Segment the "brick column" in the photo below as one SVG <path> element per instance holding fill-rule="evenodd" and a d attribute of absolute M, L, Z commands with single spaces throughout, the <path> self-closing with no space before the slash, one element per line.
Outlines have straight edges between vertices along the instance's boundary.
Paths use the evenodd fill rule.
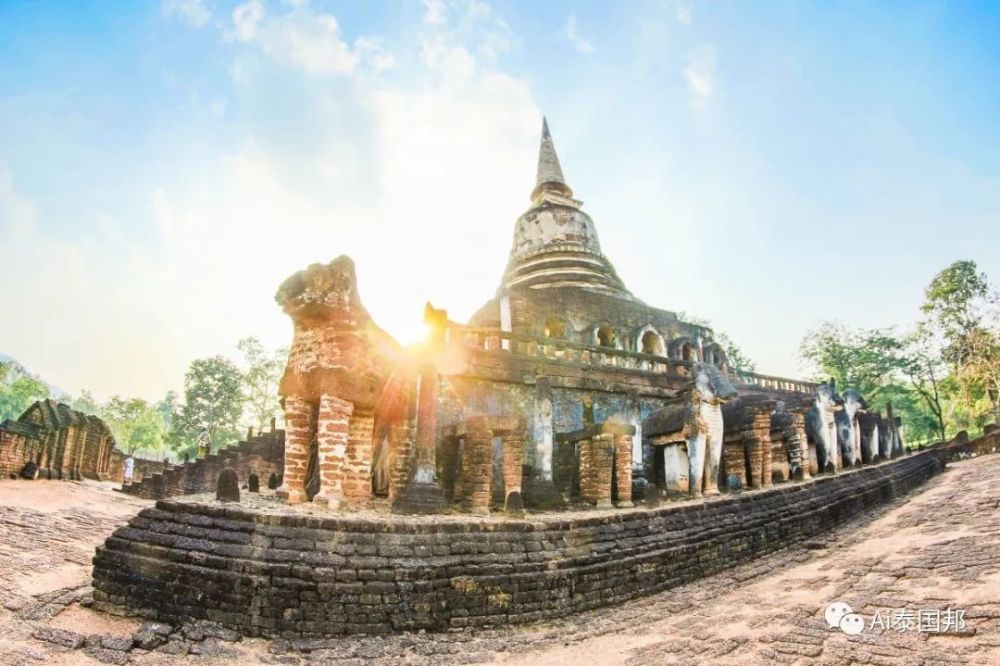
<path fill-rule="evenodd" d="M 91 426 L 89 419 L 87 424 L 77 430 L 77 441 L 74 448 L 74 454 L 72 464 L 72 476 L 75 480 L 79 480 L 83 478 L 82 473 L 82 463 L 84 451 L 88 440 L 88 431 Z"/>
<path fill-rule="evenodd" d="M 284 461 L 281 486 L 276 490 L 276 495 L 292 505 L 306 501 L 305 487 L 310 447 L 313 437 L 313 406 L 309 401 L 298 397 L 286 396 L 284 402 L 284 414 L 286 427 Z"/>
<path fill-rule="evenodd" d="M 524 450 L 524 435 L 519 431 L 514 431 L 503 435 L 502 440 L 502 461 L 505 496 L 504 505 L 505 511 L 510 514 L 523 515 L 524 507 L 521 493 L 522 489 Z"/>
<path fill-rule="evenodd" d="M 493 449 L 492 442 L 493 434 L 482 419 L 474 418 L 468 421 L 462 456 L 462 509 L 471 513 L 484 514 L 489 513 L 491 486 L 493 471 Z"/>
<path fill-rule="evenodd" d="M 742 435 L 748 454 L 751 477 L 750 484 L 752 488 L 768 487 L 772 485 L 771 472 L 772 468 L 770 430 L 770 409 L 762 406 L 748 405 L 745 410 Z"/>
<path fill-rule="evenodd" d="M 316 434 L 317 444 L 319 480 L 319 489 L 312 502 L 326 504 L 332 508 L 338 508 L 344 501 L 344 485 L 349 437 L 349 428 L 354 404 L 331 395 L 323 395 L 320 399 Z"/>
<path fill-rule="evenodd" d="M 72 465 L 74 450 L 74 446 L 76 442 L 79 426 L 69 426 L 66 431 L 63 439 L 62 450 L 59 459 L 60 478 L 66 480 L 72 479 Z"/>
<path fill-rule="evenodd" d="M 446 501 L 452 502 L 456 495 L 456 483 L 459 473 L 459 460 L 460 438 L 454 434 L 449 434 L 443 437 L 438 462 L 440 466 L 440 482 Z"/>
<path fill-rule="evenodd" d="M 632 488 L 634 435 L 626 433 L 615 434 L 615 459 L 616 481 L 618 496 L 618 506 L 623 507 L 632 507 Z"/>
<path fill-rule="evenodd" d="M 372 472 L 374 416 L 372 411 L 355 410 L 349 419 L 348 440 L 343 476 L 343 498 L 350 502 L 363 502 L 369 500 L 372 495 Z"/>
<path fill-rule="evenodd" d="M 728 480 L 731 475 L 736 475 L 740 480 L 742 486 L 746 487 L 747 483 L 745 455 L 743 443 L 741 434 L 737 434 L 735 438 L 727 435 L 724 439 L 722 458 L 722 462 L 725 472 L 726 482 L 728 487 Z"/>
<path fill-rule="evenodd" d="M 580 477 L 581 497 L 586 501 L 592 503 L 598 508 L 608 508 L 612 506 L 611 499 L 611 489 L 612 467 L 614 455 L 614 435 L 610 433 L 601 433 L 580 442 Z"/>
<path fill-rule="evenodd" d="M 801 479 L 806 480 L 811 478 L 807 438 L 805 427 L 805 410 L 791 411 L 791 423 L 786 441 L 791 462 L 790 464 L 794 464 L 797 456 Z M 792 478 L 796 478 L 796 474 L 793 469 Z"/>
<path fill-rule="evenodd" d="M 413 447 L 411 472 L 406 485 L 393 504 L 392 510 L 397 513 L 414 514 L 440 513 L 448 509 L 444 494 L 437 480 L 437 467 L 436 463 L 438 431 L 437 425 L 438 397 L 440 377 L 436 368 L 429 364 L 420 368 L 416 399 L 416 429 Z"/>

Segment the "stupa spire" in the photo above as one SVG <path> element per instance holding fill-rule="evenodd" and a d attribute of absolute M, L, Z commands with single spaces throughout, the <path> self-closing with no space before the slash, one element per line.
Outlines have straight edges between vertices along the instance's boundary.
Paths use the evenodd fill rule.
<path fill-rule="evenodd" d="M 532 202 L 543 192 L 554 192 L 571 199 L 572 191 L 566 183 L 550 131 L 545 117 L 543 117 L 542 131 L 537 168 L 536 185 L 531 195 Z"/>

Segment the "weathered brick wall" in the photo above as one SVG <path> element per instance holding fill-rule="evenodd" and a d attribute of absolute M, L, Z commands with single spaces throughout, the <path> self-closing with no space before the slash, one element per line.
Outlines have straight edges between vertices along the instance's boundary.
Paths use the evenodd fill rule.
<path fill-rule="evenodd" d="M 987 454 L 1000 452 L 1000 431 L 993 431 L 974 440 L 967 441 L 967 439 L 959 441 L 952 441 L 942 447 L 947 451 L 948 461 L 955 461 Z"/>
<path fill-rule="evenodd" d="M 229 465 L 236 471 L 241 483 L 245 482 L 251 472 L 257 473 L 261 488 L 266 488 L 269 476 L 273 473 L 280 477 L 283 471 L 284 453 L 284 430 L 277 430 L 241 442 L 237 445 L 200 459 L 183 464 L 166 466 L 161 462 L 136 460 L 134 483 L 122 487 L 122 492 L 150 499 L 157 499 L 193 493 L 214 492 L 219 473 Z M 150 473 L 144 479 L 141 475 L 145 467 Z"/>
<path fill-rule="evenodd" d="M 94 607 L 115 613 L 138 614 L 170 623 L 198 617 L 217 621 L 249 635 L 316 636 L 491 625 L 538 620 L 615 604 L 691 581 L 807 538 L 915 488 L 943 469 L 945 453 L 937 448 L 887 463 L 814 480 L 706 502 L 685 503 L 652 510 L 635 510 L 528 521 L 422 521 L 255 513 L 239 506 L 166 500 L 142 512 L 111 536 L 94 557 Z"/>
<path fill-rule="evenodd" d="M 32 448 L 41 444 L 35 440 L 29 440 L 23 436 L 0 428 L 0 478 L 7 478 L 13 475 L 17 475 L 27 460 L 34 458 Z"/>
<path fill-rule="evenodd" d="M 36 402 L 16 421 L 7 421 L 0 425 L 0 478 L 17 476 L 29 460 L 39 467 L 39 479 L 75 479 L 121 480 L 125 455 L 116 448 L 110 429 L 100 418 L 71 409 L 68 405 L 49 399 Z"/>
<path fill-rule="evenodd" d="M 515 287 L 509 290 L 513 331 L 542 336 L 545 320 L 556 316 L 567 323 L 567 340 L 589 344 L 595 343 L 594 330 L 602 325 L 610 325 L 623 348 L 635 351 L 635 338 L 643 326 L 652 325 L 666 342 L 679 337 L 694 337 L 700 334 L 707 341 L 711 330 L 680 321 L 674 313 L 606 294 L 575 288 L 552 288 L 541 290 Z M 470 326 L 500 328 L 499 300 L 491 300 L 470 319 Z"/>

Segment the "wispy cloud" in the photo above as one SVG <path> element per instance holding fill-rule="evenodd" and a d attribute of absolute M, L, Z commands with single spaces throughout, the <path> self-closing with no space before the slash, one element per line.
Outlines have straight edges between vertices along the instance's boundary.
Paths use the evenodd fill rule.
<path fill-rule="evenodd" d="M 267 54 L 299 66 L 311 74 L 330 75 L 334 74 L 349 75 L 363 71 L 378 73 L 394 66 L 394 57 L 382 47 L 380 40 L 370 37 L 360 37 L 350 44 L 342 38 L 339 22 L 333 14 L 314 11 L 303 3 L 284 14 L 268 15 L 260 0 L 252 0 L 233 9 L 231 39 L 254 45 Z"/>
<path fill-rule="evenodd" d="M 675 16 L 678 23 L 685 26 L 690 26 L 692 22 L 693 14 L 692 6 L 688 4 L 683 4 L 677 7 Z"/>
<path fill-rule="evenodd" d="M 595 49 L 592 43 L 580 35 L 575 14 L 571 14 L 567 19 L 562 30 L 563 35 L 574 47 L 579 52 L 587 55 L 594 53 Z"/>
<path fill-rule="evenodd" d="M 424 10 L 423 21 L 430 25 L 442 25 L 445 21 L 445 5 L 444 0 L 423 0 Z"/>
<path fill-rule="evenodd" d="M 691 104 L 694 109 L 699 110 L 705 109 L 715 89 L 715 64 L 714 51 L 708 47 L 702 47 L 694 52 L 689 59 L 684 71 L 684 76 L 687 83 Z"/>
<path fill-rule="evenodd" d="M 203 27 L 209 22 L 212 17 L 212 13 L 205 4 L 203 0 L 163 0 L 161 7 L 164 14 L 168 16 L 176 16 L 181 18 L 197 28 Z"/>

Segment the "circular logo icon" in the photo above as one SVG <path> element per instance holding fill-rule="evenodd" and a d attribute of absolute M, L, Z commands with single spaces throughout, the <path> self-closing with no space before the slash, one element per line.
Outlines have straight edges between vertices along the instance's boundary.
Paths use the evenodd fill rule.
<path fill-rule="evenodd" d="M 841 620 L 845 615 L 852 613 L 851 607 L 847 604 L 841 601 L 835 601 L 826 608 L 825 617 L 829 628 L 839 628 Z"/>
<path fill-rule="evenodd" d="M 848 613 L 841 618 L 839 625 L 840 628 L 845 634 L 855 636 L 861 634 L 865 627 L 865 620 L 861 615 L 854 613 Z"/>

